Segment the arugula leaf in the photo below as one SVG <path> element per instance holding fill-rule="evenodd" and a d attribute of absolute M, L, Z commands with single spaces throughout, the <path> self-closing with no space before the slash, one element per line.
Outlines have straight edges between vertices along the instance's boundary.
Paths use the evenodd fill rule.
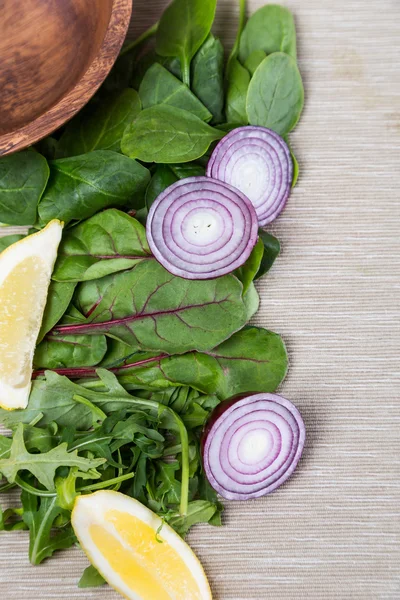
<path fill-rule="evenodd" d="M 267 55 L 277 52 L 282 52 L 287 54 L 296 59 L 296 34 L 294 20 L 292 14 L 287 8 L 277 5 L 270 4 L 262 7 L 253 14 L 246 23 L 240 38 L 239 59 L 243 64 L 255 50 L 263 50 Z"/>
<path fill-rule="evenodd" d="M 49 168 L 46 159 L 38 153 L 32 150 L 28 150 L 2 157 L 0 161 L 0 222 L 12 225 L 33 225 L 37 219 L 37 207 L 44 191 L 49 177 Z"/>
<path fill-rule="evenodd" d="M 93 565 L 89 565 L 84 571 L 78 583 L 78 587 L 82 589 L 82 588 L 86 588 L 97 587 L 104 585 L 106 581 Z"/>
<path fill-rule="evenodd" d="M 177 533 L 183 537 L 184 537 L 192 526 L 199 523 L 209 523 L 214 518 L 216 513 L 220 510 L 220 506 L 206 500 L 196 500 L 188 503 L 188 513 L 184 516 L 177 514 L 168 515 L 166 519 L 169 525 L 174 528 Z"/>
<path fill-rule="evenodd" d="M 264 250 L 261 261 L 259 269 L 254 278 L 254 279 L 258 279 L 264 275 L 265 273 L 269 271 L 280 252 L 280 243 L 278 239 L 271 234 L 263 230 L 259 230 L 259 237 L 263 244 Z"/>
<path fill-rule="evenodd" d="M 243 286 L 243 293 L 245 294 L 256 275 L 259 271 L 264 253 L 264 245 L 262 240 L 260 236 L 250 255 L 246 262 L 242 266 L 235 270 L 235 274 L 238 279 L 242 282 Z"/>
<path fill-rule="evenodd" d="M 223 133 L 213 128 L 190 112 L 168 105 L 157 105 L 143 110 L 138 117 L 125 131 L 121 145 L 122 152 L 128 156 L 147 162 L 166 163 L 187 162 L 195 160 L 203 155 L 207 150 L 212 142 L 223 137 Z"/>
<path fill-rule="evenodd" d="M 148 170 L 137 162 L 114 152 L 103 150 L 98 150 L 80 156 L 55 160 L 50 162 L 51 173 L 48 186 L 39 206 L 39 214 L 41 222 L 46 223 L 55 218 L 62 220 L 66 223 L 72 220 L 78 220 L 87 218 L 102 209 L 113 206 L 122 206 L 131 204 L 135 195 L 140 199 L 140 195 L 144 193 L 150 178 L 150 174 Z"/>
<path fill-rule="evenodd" d="M 107 350 L 107 344 L 105 336 L 101 335 L 96 336 L 82 335 L 70 336 L 66 335 L 57 337 L 47 336 L 36 348 L 34 356 L 34 368 L 54 369 L 66 367 L 72 368 L 76 367 L 97 365 L 103 358 Z"/>
<path fill-rule="evenodd" d="M 224 51 L 220 40 L 210 34 L 207 38 L 193 58 L 191 67 L 192 77 L 191 87 L 193 92 L 212 114 L 212 123 L 221 123 L 224 117 L 223 113 L 224 105 L 224 80 L 223 76 L 224 68 Z"/>
<path fill-rule="evenodd" d="M 246 327 L 208 353 L 217 360 L 224 373 L 225 377 L 217 393 L 219 397 L 223 399 L 237 394 L 251 391 L 258 392 L 274 392 L 285 376 L 287 371 L 288 361 L 286 349 L 281 337 L 274 333 L 258 327 Z"/>
<path fill-rule="evenodd" d="M 174 0 L 164 12 L 160 20 L 156 36 L 156 50 L 159 55 L 167 57 L 179 57 L 182 70 L 184 83 L 189 86 L 190 82 L 190 64 L 192 59 L 209 34 L 214 20 L 216 5 L 216 0 Z"/>
<path fill-rule="evenodd" d="M 148 108 L 155 105 L 165 104 L 179 108 L 190 112 L 202 120 L 207 121 L 211 120 L 212 114 L 196 96 L 191 92 L 189 88 L 159 63 L 154 63 L 147 71 L 140 85 L 139 93 L 144 109 Z"/>
<path fill-rule="evenodd" d="M 68 526 L 62 529 L 55 535 L 51 533 L 55 519 L 61 515 L 66 515 L 65 511 L 58 506 L 56 497 L 48 497 L 38 498 L 23 491 L 21 497 L 24 509 L 23 518 L 24 522 L 28 526 L 30 534 L 29 555 L 30 560 L 33 565 L 38 565 L 46 558 L 50 557 L 57 550 L 71 547 L 77 540 L 72 528 Z"/>
<path fill-rule="evenodd" d="M 132 271 L 111 275 L 98 281 L 96 286 L 87 281 L 78 288 L 77 301 L 82 312 L 89 315 L 84 324 L 57 326 L 53 331 L 53 335 L 97 334 L 104 333 L 139 349 L 165 352 L 169 354 L 186 352 L 194 349 L 201 350 L 212 348 L 244 325 L 246 321 L 245 308 L 241 297 L 242 286 L 234 276 L 230 275 L 207 281 L 186 280 L 172 275 L 155 261 L 146 261 L 137 265 Z"/>
<path fill-rule="evenodd" d="M 104 463 L 105 459 L 88 459 L 79 457 L 77 451 L 71 452 L 67 452 L 67 444 L 64 443 L 46 453 L 36 454 L 31 454 L 27 452 L 24 440 L 24 426 L 20 422 L 15 432 L 13 438 L 9 457 L 0 460 L 0 471 L 7 479 L 10 483 L 14 483 L 17 475 L 20 470 L 27 470 L 31 472 L 46 489 L 50 490 L 54 489 L 54 479 L 57 468 L 61 466 L 75 466 L 85 472 L 90 469 L 94 469 Z"/>
<path fill-rule="evenodd" d="M 66 232 L 58 250 L 58 257 L 53 274 L 53 278 L 58 281 L 84 281 L 101 278 L 111 273 L 131 268 L 140 261 L 152 257 L 148 246 L 144 227 L 135 219 L 116 209 L 109 209 L 94 216 Z"/>
<path fill-rule="evenodd" d="M 63 316 L 71 301 L 75 288 L 75 283 L 52 281 L 51 281 L 49 286 L 46 304 L 40 331 L 38 336 L 37 343 L 41 342 L 45 336 Z"/>
<path fill-rule="evenodd" d="M 28 528 L 22 519 L 23 512 L 23 508 L 9 508 L 3 511 L 2 507 L 0 505 L 0 531 L 14 531 L 26 529 Z"/>
<path fill-rule="evenodd" d="M 97 150 L 106 150 L 119 151 L 123 133 L 127 125 L 136 118 L 141 110 L 141 104 L 139 96 L 135 90 L 128 88 L 121 92 L 110 96 L 100 102 L 96 108 L 90 103 L 86 110 L 81 112 L 67 124 L 66 128 L 58 143 L 57 152 L 57 158 L 63 158 L 80 155 Z"/>
<path fill-rule="evenodd" d="M 9 437 L 2 435 L 0 435 L 0 459 L 7 458 L 9 457 L 11 447 L 12 443 L 12 439 Z"/>
<path fill-rule="evenodd" d="M 288 55 L 281 52 L 276 52 L 263 60 L 256 70 L 249 85 L 246 104 L 250 125 L 259 125 L 270 128 L 281 135 L 285 135 L 294 128 L 298 121 L 303 108 L 304 100 L 304 91 L 301 76 L 295 60 Z"/>

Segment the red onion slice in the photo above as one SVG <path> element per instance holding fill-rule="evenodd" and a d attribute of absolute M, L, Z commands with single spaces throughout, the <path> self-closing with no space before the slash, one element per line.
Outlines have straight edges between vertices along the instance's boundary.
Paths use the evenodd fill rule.
<path fill-rule="evenodd" d="M 225 183 L 202 176 L 180 180 L 173 184 L 160 194 L 152 205 L 148 216 L 146 228 L 147 237 L 150 248 L 157 260 L 172 274 L 188 279 L 212 279 L 231 272 L 242 265 L 248 258 L 257 240 L 258 230 L 257 216 L 253 205 L 240 191 Z"/>
<path fill-rule="evenodd" d="M 283 209 L 290 193 L 293 174 L 293 165 L 289 148 L 283 139 L 275 132 L 267 128 L 255 126 L 245 126 L 233 130 L 219 142 L 212 154 L 207 167 L 207 176 L 227 183 L 238 189 L 247 196 L 255 207 L 260 226 L 264 226 L 273 221 Z"/>
<path fill-rule="evenodd" d="M 210 484 L 221 496 L 229 500 L 247 500 L 265 495 L 273 491 L 288 479 L 295 469 L 301 456 L 305 440 L 305 426 L 299 411 L 291 402 L 276 394 L 261 393 L 239 396 L 223 402 L 215 409 L 205 429 L 202 442 L 204 469 Z"/>

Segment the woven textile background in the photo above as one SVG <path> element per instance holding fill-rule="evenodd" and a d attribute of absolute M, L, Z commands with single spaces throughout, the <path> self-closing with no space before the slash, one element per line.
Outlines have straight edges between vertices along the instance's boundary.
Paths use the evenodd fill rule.
<path fill-rule="evenodd" d="M 197 527 L 189 538 L 208 572 L 216 600 L 400 600 L 400 428 L 399 349 L 400 335 L 400 0 L 291 0 L 284 3 L 293 10 L 297 24 L 299 60 L 306 91 L 305 112 L 291 140 L 302 174 L 284 213 L 271 227 L 282 243 L 282 255 L 259 286 L 262 302 L 255 322 L 282 334 L 289 349 L 291 368 L 281 390 L 303 413 L 308 433 L 306 451 L 293 478 L 273 495 L 253 502 L 227 504 L 223 528 Z M 116 600 L 120 597 L 110 589 L 78 590 L 75 585 L 87 561 L 77 549 L 63 553 L 37 568 L 28 565 L 26 533 L 0 534 L 0 600 Z M 220 0 L 215 32 L 231 45 L 236 29 L 237 8 L 234 0 Z M 137 34 L 154 21 L 166 2 L 161 0 L 136 0 L 131 35 Z M 263 4 L 262 0 L 249 0 L 250 12 Z"/>

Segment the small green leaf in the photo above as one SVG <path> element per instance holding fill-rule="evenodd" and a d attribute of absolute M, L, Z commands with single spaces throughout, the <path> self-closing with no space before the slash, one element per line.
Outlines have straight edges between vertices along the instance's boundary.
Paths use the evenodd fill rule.
<path fill-rule="evenodd" d="M 103 358 L 107 349 L 107 344 L 105 336 L 101 335 L 97 336 L 79 335 L 67 336 L 48 336 L 36 347 L 34 357 L 34 365 L 36 369 L 54 369 L 67 367 L 72 368 L 97 365 Z"/>
<path fill-rule="evenodd" d="M 150 179 L 150 174 L 147 169 L 135 161 L 114 152 L 103 150 L 97 150 L 84 155 L 56 160 L 50 163 L 51 173 L 48 186 L 39 206 L 39 214 L 41 222 L 46 223 L 53 219 L 57 218 L 67 223 L 72 220 L 78 220 L 85 219 L 102 209 L 115 206 L 124 206 L 131 203 L 134 196 L 143 197 L 145 190 Z"/>
<path fill-rule="evenodd" d="M 266 53 L 262 50 L 254 50 L 248 57 L 245 62 L 244 65 L 251 75 L 252 76 L 253 76 L 256 70 L 261 63 L 266 57 Z"/>
<path fill-rule="evenodd" d="M 239 58 L 243 64 L 255 50 L 260 50 L 267 54 L 271 54 L 277 52 L 283 52 L 296 59 L 296 34 L 294 21 L 292 13 L 286 8 L 278 5 L 271 4 L 262 7 L 251 15 L 245 26 L 240 39 Z"/>
<path fill-rule="evenodd" d="M 260 240 L 262 241 L 264 249 L 259 269 L 255 277 L 255 279 L 262 277 L 265 273 L 269 271 L 280 252 L 280 243 L 278 239 L 271 234 L 260 229 L 259 234 Z"/>
<path fill-rule="evenodd" d="M 75 288 L 75 283 L 52 281 L 51 281 L 49 286 L 46 304 L 40 331 L 38 336 L 37 343 L 41 342 L 44 337 L 58 322 L 62 317 L 70 304 Z"/>
<path fill-rule="evenodd" d="M 281 52 L 277 52 L 266 57 L 256 70 L 248 88 L 246 106 L 250 124 L 264 126 L 272 129 L 282 136 L 286 134 L 294 128 L 298 121 L 303 108 L 304 100 L 304 91 L 301 76 L 295 60 L 288 55 Z"/>
<path fill-rule="evenodd" d="M 248 118 L 246 108 L 246 101 L 250 80 L 250 75 L 247 69 L 241 65 L 236 58 L 232 58 L 228 66 L 226 80 L 227 78 L 226 104 L 225 106 L 226 116 L 228 123 L 235 123 L 244 125 L 248 123 Z"/>
<path fill-rule="evenodd" d="M 67 124 L 65 131 L 59 141 L 57 149 L 57 158 L 63 158 L 82 155 L 95 150 L 105 150 L 120 151 L 120 145 L 123 133 L 127 125 L 136 118 L 142 108 L 139 96 L 135 90 L 128 88 L 101 101 L 96 106 L 90 105 Z"/>
<path fill-rule="evenodd" d="M 25 237 L 25 235 L 21 234 L 13 234 L 11 235 L 5 236 L 0 238 L 0 253 L 11 245 L 19 241 Z"/>
<path fill-rule="evenodd" d="M 173 172 L 169 166 L 161 164 L 157 165 L 150 182 L 146 191 L 146 204 L 148 209 L 149 209 L 158 196 L 167 188 L 178 180 L 178 178 Z"/>
<path fill-rule="evenodd" d="M 191 69 L 192 74 L 191 89 L 212 115 L 212 123 L 221 123 L 223 120 L 224 98 L 224 49 L 219 39 L 210 34 L 193 58 Z"/>
<path fill-rule="evenodd" d="M 160 20 L 156 36 L 156 50 L 159 55 L 167 57 L 179 57 L 181 64 L 184 82 L 189 86 L 190 80 L 190 63 L 193 57 L 205 40 L 210 32 L 214 19 L 217 0 L 174 0 L 164 12 Z"/>
<path fill-rule="evenodd" d="M 53 275 L 54 279 L 58 281 L 86 281 L 100 278 L 115 272 L 128 269 L 145 259 L 152 257 L 148 246 L 144 227 L 135 219 L 117 209 L 110 209 L 99 213 L 73 228 L 66 231 L 64 235 L 58 251 L 58 256 Z"/>
<path fill-rule="evenodd" d="M 0 222 L 12 225 L 34 225 L 37 219 L 37 207 L 44 191 L 49 177 L 49 168 L 46 159 L 37 152 L 30 150 L 20 152 L 2 157 L 0 161 Z"/>
<path fill-rule="evenodd" d="M 173 527 L 178 534 L 184 537 L 192 526 L 199 523 L 206 523 L 210 522 L 218 510 L 217 505 L 206 500 L 194 500 L 196 501 L 189 502 L 187 515 L 183 516 L 178 514 L 174 514 L 168 517 L 167 521 L 170 526 Z"/>
<path fill-rule="evenodd" d="M 60 516 L 66 516 L 65 512 L 57 503 L 57 497 L 47 497 L 39 498 L 27 493 L 23 491 L 21 496 L 24 509 L 23 518 L 25 523 L 29 528 L 30 533 L 29 556 L 30 560 L 33 565 L 38 565 L 46 558 L 50 557 L 57 550 L 71 547 L 76 541 L 74 533 L 70 526 L 65 527 L 54 535 L 52 533 L 55 520 Z"/>
<path fill-rule="evenodd" d="M 98 587 L 104 585 L 106 581 L 93 565 L 89 565 L 84 571 L 78 583 L 78 587 L 82 589 L 83 588 L 87 588 Z"/>
<path fill-rule="evenodd" d="M 24 426 L 20 422 L 14 434 L 9 457 L 0 460 L 0 471 L 7 479 L 10 483 L 14 483 L 18 472 L 22 470 L 29 470 L 47 490 L 54 490 L 54 479 L 56 471 L 60 466 L 76 466 L 84 472 L 97 467 L 104 463 L 105 459 L 86 459 L 78 456 L 77 451 L 68 453 L 67 448 L 67 444 L 64 443 L 46 453 L 36 454 L 30 454 L 26 449 L 24 439 Z"/>
<path fill-rule="evenodd" d="M 261 328 L 253 327 L 246 327 L 207 354 L 216 359 L 224 373 L 225 377 L 218 393 L 220 398 L 228 398 L 237 394 L 249 391 L 249 384 L 252 392 L 274 392 L 286 375 L 288 363 L 286 348 L 279 335 Z"/>
<path fill-rule="evenodd" d="M 243 286 L 243 294 L 247 293 L 246 292 L 259 270 L 262 259 L 264 252 L 264 245 L 261 239 L 259 238 L 250 255 L 246 262 L 240 267 L 236 269 L 234 273 L 238 279 L 242 282 Z"/>
<path fill-rule="evenodd" d="M 213 128 L 191 113 L 175 107 L 166 105 L 157 105 L 142 111 L 138 117 L 126 130 L 123 137 L 121 148 L 125 155 L 147 162 L 166 163 L 187 162 L 192 161 L 202 156 L 207 150 L 212 142 L 223 137 L 223 133 Z"/>
<path fill-rule="evenodd" d="M 190 112 L 199 118 L 204 121 L 208 121 L 212 118 L 212 114 L 190 90 L 187 86 L 177 78 L 159 63 L 154 63 L 147 71 L 142 81 L 139 89 L 139 93 L 144 109 L 157 105 L 162 104 L 170 105 Z"/>

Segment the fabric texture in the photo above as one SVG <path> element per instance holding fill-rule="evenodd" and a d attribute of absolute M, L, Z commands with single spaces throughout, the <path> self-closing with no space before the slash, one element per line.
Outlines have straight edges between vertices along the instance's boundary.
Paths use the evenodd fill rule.
<path fill-rule="evenodd" d="M 262 303 L 255 322 L 282 334 L 288 346 L 291 368 L 280 392 L 299 406 L 308 429 L 305 452 L 294 476 L 273 495 L 249 503 L 227 502 L 223 528 L 197 527 L 188 538 L 204 565 L 213 588 L 215 600 L 400 600 L 400 402 L 399 398 L 400 286 L 400 4 L 398 0 L 291 0 L 283 3 L 293 10 L 297 26 L 299 62 L 306 90 L 305 112 L 290 140 L 300 164 L 300 178 L 284 213 L 269 229 L 281 239 L 282 253 L 268 276 L 259 285 Z M 120 597 L 110 589 L 80 590 L 75 586 L 87 561 L 79 549 L 67 551 L 36 568 L 29 565 L 27 533 L 0 534 L 0 596 L 2 600 L 62 600 L 116 600 Z M 215 31 L 229 48 L 236 30 L 237 6 L 233 0 L 220 0 Z M 131 35 L 137 35 L 153 22 L 167 2 L 161 0 L 135 1 Z M 263 0 L 249 0 L 249 13 L 263 4 Z M 0 498 L 5 505 L 10 497 Z"/>

